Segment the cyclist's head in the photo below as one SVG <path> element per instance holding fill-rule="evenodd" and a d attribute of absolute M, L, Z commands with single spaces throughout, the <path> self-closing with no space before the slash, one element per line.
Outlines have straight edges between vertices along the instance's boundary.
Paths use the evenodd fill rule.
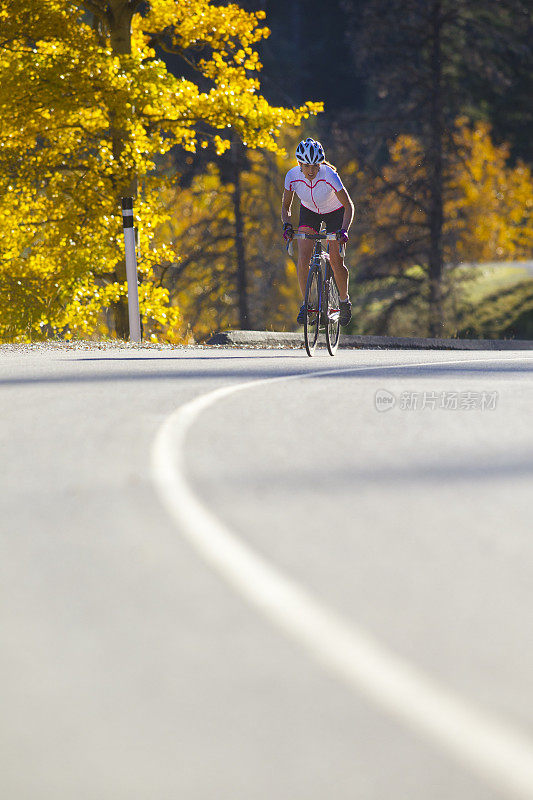
<path fill-rule="evenodd" d="M 325 161 L 325 157 L 324 150 L 321 143 L 311 138 L 307 138 L 306 140 L 302 140 L 297 146 L 295 155 L 297 160 L 300 164 L 319 165 Z"/>

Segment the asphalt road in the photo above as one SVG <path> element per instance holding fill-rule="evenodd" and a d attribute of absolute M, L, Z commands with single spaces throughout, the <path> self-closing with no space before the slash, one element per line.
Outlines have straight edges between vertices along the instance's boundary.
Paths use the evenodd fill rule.
<path fill-rule="evenodd" d="M 488 800 L 533 797 L 533 539 L 531 531 L 533 353 L 344 351 L 308 359 L 302 351 L 190 350 L 96 350 L 1 352 L 0 359 L 2 474 L 0 509 L 1 652 L 0 795 L 11 800 L 352 800 Z"/>

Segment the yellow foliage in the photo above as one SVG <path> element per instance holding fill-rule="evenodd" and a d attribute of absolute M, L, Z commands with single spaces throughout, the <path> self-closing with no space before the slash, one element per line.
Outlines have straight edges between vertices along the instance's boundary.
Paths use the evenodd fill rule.
<path fill-rule="evenodd" d="M 509 149 L 507 145 L 496 145 L 492 142 L 489 124 L 481 123 L 471 126 L 465 118 L 459 118 L 455 124 L 453 149 L 446 153 L 443 181 L 444 213 L 443 243 L 445 263 L 530 258 L 533 252 L 533 181 L 531 170 L 520 162 L 515 167 L 509 166 Z M 392 236 L 397 243 L 415 242 L 428 227 L 428 180 L 422 143 L 411 135 L 401 135 L 388 145 L 390 160 L 377 184 L 368 182 L 368 201 L 373 207 L 372 226 L 364 232 L 361 253 L 378 253 Z"/>
<path fill-rule="evenodd" d="M 430 183 L 424 144 L 412 135 L 401 135 L 389 144 L 389 160 L 377 177 L 369 171 L 359 175 L 354 195 L 366 212 L 364 218 L 358 220 L 357 261 L 364 273 L 366 284 L 359 289 L 366 311 L 357 317 L 361 332 L 392 332 L 402 336 L 426 332 L 429 301 Z M 454 319 L 465 292 L 466 272 L 452 268 L 464 262 L 485 262 L 528 259 L 533 256 L 533 178 L 530 169 L 520 162 L 513 166 L 509 162 L 509 148 L 505 144 L 497 145 L 492 141 L 489 124 L 479 122 L 473 125 L 465 118 L 458 118 L 443 154 L 443 217 L 442 240 L 443 271 L 440 280 L 448 333 L 456 330 Z M 353 282 L 353 296 L 357 291 L 357 283 Z"/>
<path fill-rule="evenodd" d="M 472 129 L 465 118 L 457 120 L 456 144 L 460 158 L 455 164 L 449 185 L 450 191 L 445 210 L 448 229 L 452 228 L 457 236 L 455 260 L 462 261 L 516 260 L 530 257 L 533 252 L 533 181 L 530 169 L 520 162 L 514 167 L 508 167 L 509 147 L 505 144 L 497 146 L 492 142 L 489 124 L 480 122 Z"/>
<path fill-rule="evenodd" d="M 154 174 L 159 158 L 176 145 L 193 152 L 201 142 L 213 140 L 218 154 L 229 147 L 228 130 L 235 130 L 248 147 L 280 152 L 279 135 L 284 124 L 298 124 L 302 119 L 321 110 L 321 104 L 308 103 L 298 109 L 272 108 L 260 94 L 257 74 L 261 67 L 253 47 L 269 33 L 260 23 L 263 13 L 249 14 L 236 5 L 222 6 L 203 0 L 151 0 L 147 15 L 133 14 L 130 52 L 116 52 L 104 0 L 87 1 L 87 11 L 97 11 L 93 21 L 81 3 L 57 0 L 4 0 L 1 11 L 0 91 L 0 340 L 22 340 L 56 335 L 89 336 L 105 329 L 101 311 L 124 295 L 122 226 L 119 202 L 121 195 L 130 194 L 133 181 L 144 178 L 145 189 L 135 208 L 142 221 L 145 258 L 141 267 L 140 301 L 147 334 L 176 340 L 183 324 L 180 310 L 157 282 L 156 272 L 168 258 L 163 248 L 152 249 L 153 231 L 167 219 L 159 190 L 163 181 Z M 155 35 L 164 34 L 213 86 L 205 92 L 191 80 L 171 75 L 149 45 Z M 199 47 L 207 55 L 194 62 Z M 131 4 L 123 0 L 123 11 Z"/>

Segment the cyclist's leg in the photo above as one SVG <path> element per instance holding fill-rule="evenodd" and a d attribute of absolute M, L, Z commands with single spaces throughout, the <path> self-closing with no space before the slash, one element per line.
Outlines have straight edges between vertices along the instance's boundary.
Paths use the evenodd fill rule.
<path fill-rule="evenodd" d="M 298 280 L 302 295 L 304 298 L 311 257 L 313 252 L 314 244 L 313 240 L 298 240 L 298 255 L 297 270 Z M 312 228 L 299 226 L 299 232 L 306 233 L 317 233 Z"/>
<path fill-rule="evenodd" d="M 330 262 L 335 278 L 336 283 L 339 291 L 339 296 L 341 300 L 345 300 L 348 296 L 348 288 L 349 274 L 348 269 L 345 264 L 343 256 L 340 253 L 339 243 L 335 241 L 331 241 L 329 250 L 330 258 Z"/>
<path fill-rule="evenodd" d="M 340 300 L 343 301 L 348 297 L 348 288 L 349 272 L 344 262 L 344 258 L 340 251 L 339 243 L 336 241 L 329 241 L 329 247 L 330 263 L 334 274 L 336 283 L 339 291 Z M 342 208 L 324 216 L 326 224 L 326 233 L 334 233 L 341 227 L 344 213 L 344 209 Z"/>
<path fill-rule="evenodd" d="M 298 255 L 297 270 L 298 280 L 302 296 L 305 297 L 305 292 L 310 262 L 314 247 L 314 241 L 303 239 L 298 241 Z M 318 233 L 321 219 L 319 215 L 302 205 L 300 208 L 300 215 L 298 232 L 303 233 Z"/>

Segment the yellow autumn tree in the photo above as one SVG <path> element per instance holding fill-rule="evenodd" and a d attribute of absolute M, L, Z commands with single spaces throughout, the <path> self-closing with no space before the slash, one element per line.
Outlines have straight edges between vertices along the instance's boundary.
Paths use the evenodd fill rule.
<path fill-rule="evenodd" d="M 455 141 L 458 157 L 451 172 L 445 213 L 450 241 L 448 256 L 450 262 L 481 262 L 505 260 L 517 260 L 530 258 L 533 252 L 533 183 L 531 169 L 521 162 L 509 167 L 510 151 L 508 144 L 496 145 L 492 140 L 488 123 L 481 122 L 472 127 L 466 118 L 459 118 L 456 123 Z"/>
<path fill-rule="evenodd" d="M 249 14 L 234 4 L 219 6 L 207 0 L 152 0 L 148 3 L 125 0 L 66 2 L 59 0 L 34 0 L 30 6 L 20 0 L 5 0 L 0 9 L 3 36 L 0 45 L 0 111 L 3 121 L 0 140 L 0 339 L 20 340 L 50 336 L 86 336 L 102 330 L 102 310 L 114 305 L 116 312 L 109 332 L 125 335 L 123 298 L 126 292 L 119 198 L 134 192 L 137 181 L 142 180 L 143 190 L 136 207 L 138 225 L 142 219 L 144 251 L 139 298 L 146 332 L 175 341 L 184 329 L 180 308 L 170 302 L 168 290 L 154 277 L 161 264 L 168 262 L 167 245 L 152 246 L 153 231 L 165 221 L 166 210 L 160 199 L 163 179 L 157 172 L 158 160 L 174 146 L 193 151 L 197 146 L 211 143 L 219 154 L 230 146 L 229 130 L 235 130 L 247 147 L 279 151 L 278 136 L 283 124 L 296 124 L 321 106 L 309 103 L 297 109 L 271 107 L 261 95 L 257 74 L 261 67 L 254 47 L 269 31 L 260 25 L 264 13 Z M 189 77 L 175 77 L 155 55 L 155 43 L 182 56 Z"/>
<path fill-rule="evenodd" d="M 415 136 L 399 135 L 389 146 L 389 160 L 378 176 L 364 175 L 359 190 L 364 186 L 366 215 L 360 226 L 358 256 L 361 303 L 364 309 L 361 331 L 389 332 L 426 335 L 428 328 L 428 259 L 429 223 L 427 178 L 423 147 Z M 485 123 L 470 124 L 464 117 L 456 121 L 444 164 L 444 207 L 443 252 L 447 267 L 442 278 L 442 290 L 445 298 L 446 332 L 451 335 L 458 329 L 454 310 L 460 303 L 463 284 L 471 280 L 472 275 L 458 268 L 462 262 L 479 262 L 530 258 L 533 253 L 533 182 L 530 169 L 522 163 L 510 165 L 508 145 L 495 145 L 490 135 L 490 127 Z"/>

